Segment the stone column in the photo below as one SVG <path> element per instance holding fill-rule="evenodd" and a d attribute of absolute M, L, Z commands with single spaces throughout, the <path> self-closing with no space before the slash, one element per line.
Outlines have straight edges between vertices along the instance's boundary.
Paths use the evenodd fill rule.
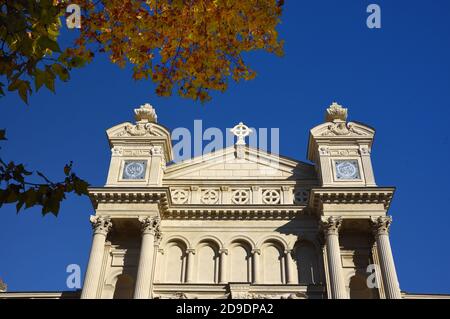
<path fill-rule="evenodd" d="M 380 262 L 380 268 L 387 300 L 388 299 L 402 299 L 395 267 L 389 237 L 389 228 L 393 218 L 388 216 L 372 219 L 373 232 L 377 243 L 377 250 Z"/>
<path fill-rule="evenodd" d="M 81 299 L 91 299 L 96 298 L 97 289 L 99 283 L 106 237 L 112 226 L 111 220 L 109 217 L 95 216 L 90 216 L 90 221 L 92 225 L 94 231 L 92 245 L 90 254 L 81 297 Z"/>
<path fill-rule="evenodd" d="M 219 279 L 219 283 L 223 284 L 227 282 L 226 273 L 227 268 L 226 257 L 228 254 L 228 250 L 226 249 L 221 249 L 219 250 L 220 258 L 220 264 Z"/>
<path fill-rule="evenodd" d="M 260 266 L 260 256 L 261 252 L 260 249 L 253 249 L 252 252 L 253 269 L 252 270 L 253 283 L 256 284 L 260 284 L 261 282 L 260 273 L 261 275 Z"/>
<path fill-rule="evenodd" d="M 193 278 L 194 262 L 195 249 L 187 249 L 186 252 L 187 256 L 186 273 L 186 283 L 191 283 L 193 282 Z"/>
<path fill-rule="evenodd" d="M 134 299 L 148 299 L 150 296 L 150 289 L 152 280 L 153 264 L 155 245 L 155 237 L 161 238 L 160 223 L 160 217 L 145 217 L 139 219 L 142 225 L 142 237 L 139 262 L 138 266 L 136 282 L 134 295 Z"/>
<path fill-rule="evenodd" d="M 321 225 L 325 235 L 328 267 L 329 276 L 331 293 L 331 299 L 348 299 L 348 295 L 347 293 L 343 275 L 342 265 L 340 252 L 339 235 L 339 229 L 341 225 L 341 217 L 328 217 L 330 218 L 325 218 L 321 221 Z"/>
<path fill-rule="evenodd" d="M 295 266 L 292 254 L 293 254 L 293 250 L 291 249 L 289 249 L 285 251 L 285 259 L 286 273 L 287 281 L 286 279 L 287 284 L 296 284 L 295 279 Z"/>

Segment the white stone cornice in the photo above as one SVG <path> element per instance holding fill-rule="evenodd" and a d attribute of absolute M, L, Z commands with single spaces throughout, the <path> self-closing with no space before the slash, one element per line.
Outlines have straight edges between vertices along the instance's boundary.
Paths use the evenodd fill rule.
<path fill-rule="evenodd" d="M 103 187 L 99 188 L 88 188 L 89 196 L 95 209 L 99 203 L 158 203 L 161 207 L 163 211 L 167 209 L 168 205 L 168 197 L 169 189 L 166 187 L 149 187 L 145 188 L 139 187 L 140 188 L 128 187 Z"/>
<path fill-rule="evenodd" d="M 218 220 L 290 220 L 299 215 L 312 215 L 311 211 L 303 207 L 295 206 L 261 206 L 245 207 L 237 205 L 233 206 L 228 206 L 222 205 L 208 208 L 200 205 L 195 206 L 173 207 L 165 211 L 162 215 L 164 219 L 195 219 Z"/>
<path fill-rule="evenodd" d="M 386 211 L 389 207 L 396 188 L 390 187 L 334 187 L 332 188 L 316 188 L 311 190 L 310 194 L 309 207 L 313 209 L 318 209 L 324 204 L 372 204 L 370 203 L 379 204 L 383 204 Z"/>

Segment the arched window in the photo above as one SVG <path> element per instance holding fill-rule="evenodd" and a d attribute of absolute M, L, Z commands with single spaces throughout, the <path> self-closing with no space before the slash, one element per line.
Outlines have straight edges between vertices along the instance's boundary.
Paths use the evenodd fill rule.
<path fill-rule="evenodd" d="M 262 256 L 263 264 L 262 262 L 263 278 L 263 283 L 270 284 L 282 284 L 284 280 L 283 273 L 283 256 L 280 248 L 277 244 L 273 243 L 267 243 L 262 246 Z"/>
<path fill-rule="evenodd" d="M 218 268 L 218 249 L 213 244 L 207 243 L 202 243 L 198 246 L 197 253 L 197 282 L 202 283 L 213 283 L 217 282 Z"/>
<path fill-rule="evenodd" d="M 318 269 L 318 258 L 316 250 L 314 245 L 309 242 L 303 241 L 295 246 L 294 255 L 295 253 L 295 260 L 297 265 L 298 281 L 301 284 L 315 284 L 319 282 Z"/>
<path fill-rule="evenodd" d="M 184 281 L 185 257 L 186 247 L 181 243 L 173 241 L 167 244 L 165 251 L 165 265 L 164 270 L 165 274 L 164 278 L 164 282 L 171 283 L 180 283 Z"/>
<path fill-rule="evenodd" d="M 250 246 L 245 243 L 241 242 L 234 242 L 229 250 L 229 282 L 251 282 L 250 269 Z"/>
<path fill-rule="evenodd" d="M 134 288 L 134 279 L 129 275 L 126 274 L 122 274 L 117 277 L 113 297 L 113 299 L 131 299 L 133 298 Z"/>

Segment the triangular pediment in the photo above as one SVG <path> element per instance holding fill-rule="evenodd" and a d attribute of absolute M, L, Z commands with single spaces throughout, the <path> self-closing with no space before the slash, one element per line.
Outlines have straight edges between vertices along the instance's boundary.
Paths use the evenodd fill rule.
<path fill-rule="evenodd" d="M 242 146 L 242 151 L 238 151 L 236 147 L 234 146 L 228 148 L 170 165 L 166 169 L 164 177 L 165 181 L 174 179 L 179 180 L 188 179 L 200 180 L 204 179 L 211 180 L 241 180 L 245 179 L 256 180 L 315 180 L 316 178 L 314 167 L 313 165 L 297 161 L 246 146 Z"/>

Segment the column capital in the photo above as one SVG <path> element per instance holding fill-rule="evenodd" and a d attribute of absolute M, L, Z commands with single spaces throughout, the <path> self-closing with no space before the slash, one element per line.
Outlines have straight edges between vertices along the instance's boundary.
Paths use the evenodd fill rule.
<path fill-rule="evenodd" d="M 371 218 L 372 228 L 373 233 L 375 236 L 382 235 L 388 235 L 390 226 L 392 223 L 392 217 L 390 216 L 382 216 L 378 217 L 373 217 Z"/>
<path fill-rule="evenodd" d="M 289 255 L 293 253 L 293 249 L 288 249 L 290 248 L 286 249 L 285 248 L 284 253 L 285 255 Z"/>
<path fill-rule="evenodd" d="M 328 217 L 322 217 L 321 221 L 320 222 L 320 226 L 323 231 L 325 235 L 338 235 L 340 229 L 342 224 L 342 218 L 339 216 L 332 216 Z"/>
<path fill-rule="evenodd" d="M 189 248 L 187 249 L 186 250 L 186 254 L 189 254 L 187 255 L 191 254 L 195 255 L 196 252 L 194 248 Z"/>
<path fill-rule="evenodd" d="M 112 226 L 112 224 L 111 220 L 109 216 L 97 216 L 91 215 L 90 217 L 90 221 L 92 225 L 93 231 L 94 229 L 94 234 L 100 234 L 107 235 L 107 233 L 111 230 Z"/>
<path fill-rule="evenodd" d="M 261 255 L 261 250 L 259 249 L 252 249 L 251 251 L 252 255 L 258 254 L 256 255 Z"/>
<path fill-rule="evenodd" d="M 155 216 L 149 217 L 150 216 L 146 216 L 144 217 L 139 217 L 139 222 L 140 220 L 141 226 L 142 234 L 150 234 L 154 235 L 157 239 L 161 240 L 161 232 L 160 228 L 161 220 L 159 217 Z"/>
<path fill-rule="evenodd" d="M 219 254 L 223 254 L 228 255 L 228 249 L 222 248 L 223 249 L 219 249 Z"/>

